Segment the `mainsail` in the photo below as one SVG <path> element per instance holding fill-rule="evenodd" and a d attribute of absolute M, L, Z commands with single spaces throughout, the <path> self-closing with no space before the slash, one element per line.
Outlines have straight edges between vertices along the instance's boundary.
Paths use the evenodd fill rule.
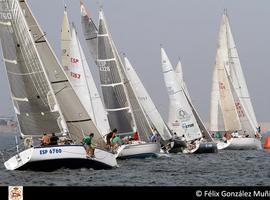
<path fill-rule="evenodd" d="M 126 71 L 132 85 L 132 86 L 136 92 L 136 94 L 145 112 L 149 118 L 150 121 L 156 129 L 161 136 L 163 140 L 168 140 L 172 137 L 171 133 L 169 129 L 163 120 L 152 100 L 141 81 L 138 76 L 135 70 L 127 58 L 126 56 L 123 61 L 125 61 Z"/>
<path fill-rule="evenodd" d="M 222 119 L 224 121 L 225 131 L 232 131 L 239 130 L 241 135 L 246 132 L 253 137 L 256 131 L 257 123 L 254 112 L 249 95 L 244 77 L 231 31 L 226 11 L 225 12 L 222 17 L 219 35 L 219 42 L 217 50 L 216 59 L 216 64 L 214 70 L 212 87 L 211 102 L 211 130 L 214 131 L 221 130 L 219 124 L 222 124 Z M 223 118 L 219 117 L 221 112 L 222 114 Z"/>
<path fill-rule="evenodd" d="M 93 121 L 102 135 L 105 136 L 110 130 L 106 112 L 105 111 L 99 94 L 93 78 L 88 65 L 83 51 L 78 38 L 74 24 L 70 30 L 66 9 L 64 12 L 64 17 L 62 25 L 61 36 L 62 61 L 64 69 L 76 93 Z"/>
<path fill-rule="evenodd" d="M 211 136 L 205 126 L 199 115 L 192 102 L 185 82 L 183 77 L 183 73 L 182 66 L 180 60 L 179 61 L 174 71 L 175 71 L 176 79 L 180 87 L 182 87 L 183 91 L 190 106 L 197 123 L 202 133 L 208 140 L 209 141 L 213 141 L 212 137 Z"/>
<path fill-rule="evenodd" d="M 99 67 L 102 91 L 105 105 L 106 109 L 107 109 L 109 122 L 111 127 L 117 127 L 120 131 L 118 132 L 126 134 L 134 131 L 138 131 L 141 140 L 147 141 L 149 139 L 148 135 L 152 132 L 151 127 L 141 106 L 128 79 L 123 65 L 114 43 L 108 30 L 106 21 L 102 10 L 100 10 L 99 15 L 98 47 L 98 57 L 97 62 Z"/>
<path fill-rule="evenodd" d="M 202 136 L 201 132 L 195 118 L 190 106 L 188 100 L 185 95 L 183 88 L 179 85 L 176 79 L 176 76 L 171 64 L 163 48 L 161 48 L 161 60 L 164 78 L 164 79 L 167 89 L 169 95 L 170 101 L 174 102 L 175 107 L 170 109 L 175 109 L 175 115 L 172 121 L 169 121 L 169 127 L 174 131 L 176 131 L 175 128 L 174 124 L 176 121 L 180 123 L 177 127 L 179 132 L 185 134 L 185 137 L 187 141 L 188 141 L 201 138 Z"/>
<path fill-rule="evenodd" d="M 236 47 L 231 30 L 228 17 L 226 12 L 223 14 L 225 15 L 226 25 L 226 32 L 227 38 L 228 52 L 230 67 L 230 75 L 232 83 L 235 89 L 241 103 L 246 111 L 252 125 L 254 132 L 256 132 L 256 127 L 258 127 L 258 125 L 254 110 L 252 105 L 250 96 L 248 90 L 243 71 L 241 66 L 240 61 Z"/>
<path fill-rule="evenodd" d="M 61 125 L 66 123 L 70 134 L 73 140 L 79 142 L 82 140 L 84 132 L 92 132 L 96 133 L 95 136 L 94 141 L 98 143 L 103 141 L 99 132 L 93 123 L 70 84 L 47 40 L 44 34 L 33 15 L 26 1 L 9 0 L 1 1 L 1 5 L 3 5 L 4 11 L 11 11 L 11 26 L 14 32 L 13 37 L 18 50 L 20 49 L 17 55 L 22 54 L 22 58 L 16 58 L 21 59 L 20 62 L 25 62 L 25 68 L 28 69 L 22 72 L 31 74 L 30 80 L 22 80 L 28 83 L 31 88 L 35 87 L 44 90 L 43 92 L 48 96 L 47 100 L 51 110 L 61 110 L 65 121 L 65 123 L 61 119 Z M 34 71 L 43 71 L 43 75 L 47 78 L 45 82 L 45 78 L 35 77 L 40 82 L 34 82 L 34 77 L 38 74 Z M 38 91 L 36 98 L 39 99 L 43 96 L 43 101 L 45 102 L 44 94 Z M 34 116 L 32 120 L 34 125 L 38 119 L 38 116 Z M 49 91 L 44 89 L 44 84 L 49 86 L 52 89 Z M 32 49 L 31 53 L 33 57 L 29 57 L 25 56 L 31 51 L 28 49 Z M 31 65 L 35 66 L 38 70 L 32 71 Z M 51 127 L 56 123 L 52 123 L 47 127 Z M 32 102 L 30 100 L 31 104 L 35 105 L 36 101 Z M 43 117 L 44 112 L 40 113 Z M 53 98 L 55 94 L 56 100 Z M 29 97 L 21 97 L 25 99 Z M 30 109 L 32 112 L 36 110 Z M 24 106 L 21 109 L 28 107 Z M 37 111 L 40 111 L 39 106 Z M 45 123 L 44 121 L 39 123 Z"/>
<path fill-rule="evenodd" d="M 225 131 L 225 128 L 223 116 L 220 105 L 220 95 L 219 88 L 218 75 L 218 71 L 216 67 L 214 67 L 212 82 L 211 94 L 211 98 L 210 115 L 210 126 L 209 130 L 214 132 L 219 131 Z"/>
<path fill-rule="evenodd" d="M 12 0 L 0 1 L 1 16 L 0 29 L 2 49 L 3 49 L 3 59 L 5 63 L 8 78 L 11 92 L 11 96 L 18 121 L 18 123 L 22 136 L 27 135 L 41 135 L 44 133 L 60 132 L 59 124 L 57 122 L 61 115 L 60 110 L 59 110 L 46 73 L 35 47 L 34 42 L 30 34 L 29 30 L 18 1 Z"/>

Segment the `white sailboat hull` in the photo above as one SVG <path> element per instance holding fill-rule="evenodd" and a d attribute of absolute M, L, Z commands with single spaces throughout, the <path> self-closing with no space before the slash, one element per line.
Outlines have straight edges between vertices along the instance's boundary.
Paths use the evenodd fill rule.
<path fill-rule="evenodd" d="M 131 144 L 126 144 L 119 147 L 116 157 L 120 159 L 135 158 L 141 158 L 152 157 L 157 156 L 158 153 L 160 153 L 160 145 L 161 144 L 155 143 L 136 142 L 135 142 Z"/>
<path fill-rule="evenodd" d="M 218 150 L 222 150 L 227 148 L 231 143 L 233 139 L 234 138 L 231 139 L 226 141 L 226 142 L 222 140 L 218 140 L 214 141 L 218 144 L 217 145 Z"/>
<path fill-rule="evenodd" d="M 229 150 L 257 150 L 262 149 L 262 145 L 260 140 L 255 138 L 233 138 L 231 143 L 230 144 L 226 149 Z"/>
<path fill-rule="evenodd" d="M 4 164 L 7 170 L 27 170 L 27 169 L 39 171 L 49 171 L 57 169 L 62 168 L 62 167 L 75 169 L 76 168 L 84 168 L 103 169 L 107 169 L 117 167 L 117 163 L 114 155 L 110 153 L 100 149 L 95 149 L 95 158 L 89 158 L 86 156 L 86 152 L 83 146 L 79 145 L 54 145 L 56 146 L 40 147 L 33 147 L 25 150 L 7 160 Z"/>
<path fill-rule="evenodd" d="M 258 150 L 262 149 L 262 145 L 260 140 L 255 138 L 233 138 L 226 142 L 222 141 L 218 141 L 217 144 L 219 150 L 223 149 L 230 150 Z"/>

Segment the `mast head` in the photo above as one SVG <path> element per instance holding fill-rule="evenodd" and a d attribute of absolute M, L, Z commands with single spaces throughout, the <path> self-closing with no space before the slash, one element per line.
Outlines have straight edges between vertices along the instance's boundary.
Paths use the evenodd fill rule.
<path fill-rule="evenodd" d="M 227 8 L 224 8 L 224 15 L 227 16 L 228 16 L 227 12 Z"/>

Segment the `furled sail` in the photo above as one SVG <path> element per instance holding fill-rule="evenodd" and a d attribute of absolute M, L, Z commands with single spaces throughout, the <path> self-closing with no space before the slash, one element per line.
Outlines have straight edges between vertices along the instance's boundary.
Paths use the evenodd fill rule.
<path fill-rule="evenodd" d="M 177 127 L 182 129 L 179 130 L 184 134 L 187 141 L 198 139 L 202 137 L 202 135 L 197 123 L 187 99 L 182 88 L 178 83 L 176 79 L 176 76 L 171 64 L 163 48 L 161 48 L 161 60 L 164 78 L 164 79 L 167 89 L 169 96 L 171 102 L 172 100 L 175 104 L 175 107 L 172 109 L 175 109 L 175 115 L 173 121 L 169 121 L 169 127 L 174 131 L 176 130 L 175 129 L 173 125 L 176 121 L 180 122 L 180 126 Z"/>
<path fill-rule="evenodd" d="M 99 94 L 93 78 L 88 65 L 83 51 L 80 44 L 74 25 L 70 28 L 66 11 L 64 11 L 64 17 L 62 25 L 61 36 L 62 60 L 63 66 L 66 73 L 76 93 L 93 121 L 97 127 L 102 136 L 105 136 L 110 130 L 106 112 L 105 111 Z"/>
<path fill-rule="evenodd" d="M 168 140 L 172 137 L 171 133 L 161 116 L 144 86 L 138 76 L 135 70 L 127 58 L 127 57 L 124 58 L 127 74 L 139 100 L 145 112 L 149 118 L 149 119 L 158 132 L 161 136 L 163 140 Z"/>

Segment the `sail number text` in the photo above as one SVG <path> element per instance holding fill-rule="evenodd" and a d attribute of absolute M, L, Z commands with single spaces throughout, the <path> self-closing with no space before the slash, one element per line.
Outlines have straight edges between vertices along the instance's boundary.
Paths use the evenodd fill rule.
<path fill-rule="evenodd" d="M 51 154 L 53 154 L 62 153 L 62 149 L 54 148 L 50 149 L 49 150 L 47 149 L 40 150 L 40 155 Z"/>

